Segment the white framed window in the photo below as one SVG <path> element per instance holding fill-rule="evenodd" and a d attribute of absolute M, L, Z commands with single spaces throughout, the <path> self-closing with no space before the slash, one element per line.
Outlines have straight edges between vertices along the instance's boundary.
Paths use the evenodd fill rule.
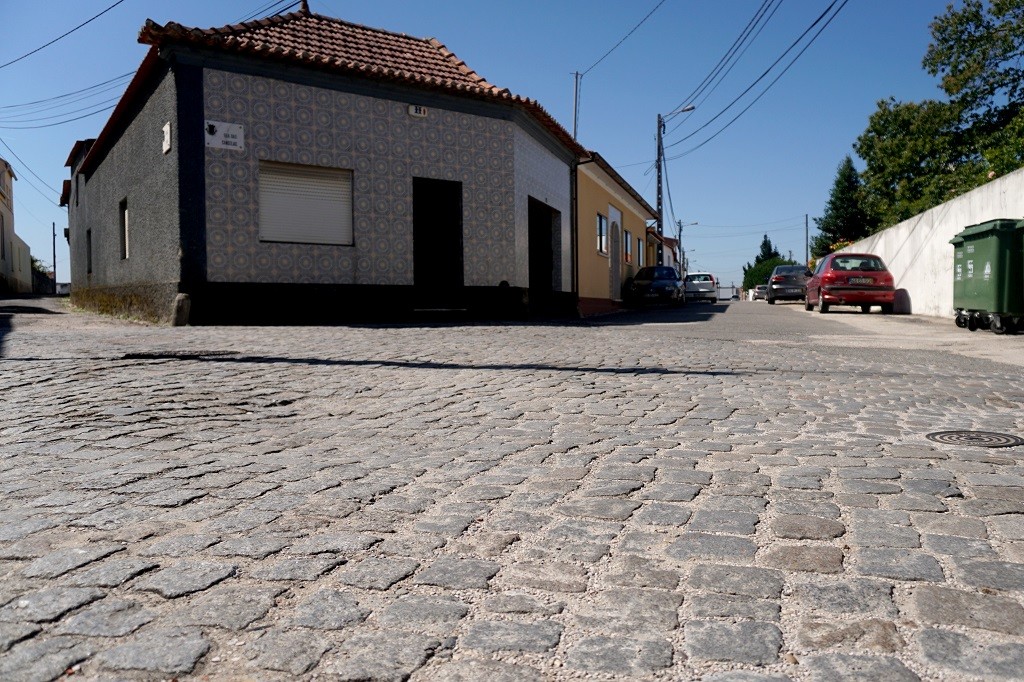
<path fill-rule="evenodd" d="M 597 249 L 599 253 L 606 254 L 608 253 L 608 221 L 607 217 L 599 213 L 597 215 Z"/>
<path fill-rule="evenodd" d="M 624 244 L 624 252 L 623 256 L 626 263 L 632 263 L 633 258 L 632 243 L 633 245 L 631 231 L 625 230 L 623 242 Z"/>
<path fill-rule="evenodd" d="M 353 245 L 352 170 L 339 169 L 270 162 L 259 162 L 259 235 L 261 241 L 318 244 Z"/>
<path fill-rule="evenodd" d="M 119 203 L 120 239 L 121 260 L 127 259 L 129 255 L 129 230 L 128 207 L 128 201 L 126 197 Z"/>
<path fill-rule="evenodd" d="M 637 237 L 637 253 L 638 267 L 645 267 L 645 247 L 643 238 Z"/>

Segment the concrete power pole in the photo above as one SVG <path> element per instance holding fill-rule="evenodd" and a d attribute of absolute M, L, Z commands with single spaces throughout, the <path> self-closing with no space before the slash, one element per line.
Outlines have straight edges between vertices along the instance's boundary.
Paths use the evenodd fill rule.
<path fill-rule="evenodd" d="M 808 214 L 805 213 L 805 265 L 809 265 L 810 262 L 809 257 L 809 231 Z"/>

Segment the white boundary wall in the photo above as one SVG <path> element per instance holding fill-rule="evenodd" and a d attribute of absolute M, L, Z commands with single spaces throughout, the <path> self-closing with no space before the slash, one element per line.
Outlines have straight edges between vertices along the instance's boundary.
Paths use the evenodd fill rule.
<path fill-rule="evenodd" d="M 953 317 L 953 248 L 949 241 L 965 227 L 997 219 L 1024 219 L 1024 168 L 992 181 L 965 194 L 858 242 L 842 250 L 849 252 L 867 252 L 881 256 L 894 276 L 896 289 L 905 289 L 909 296 L 910 310 L 897 311 L 940 317 Z"/>

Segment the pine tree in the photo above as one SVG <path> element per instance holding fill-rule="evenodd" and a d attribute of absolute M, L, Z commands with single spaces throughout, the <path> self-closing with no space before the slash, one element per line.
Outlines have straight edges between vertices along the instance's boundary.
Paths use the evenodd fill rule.
<path fill-rule="evenodd" d="M 813 218 L 819 233 L 812 242 L 811 253 L 816 259 L 831 252 L 833 244 L 844 241 L 855 241 L 871 234 L 877 223 L 864 208 L 863 202 L 864 198 L 863 185 L 851 158 L 848 154 L 839 165 L 834 182 L 823 216 Z"/>

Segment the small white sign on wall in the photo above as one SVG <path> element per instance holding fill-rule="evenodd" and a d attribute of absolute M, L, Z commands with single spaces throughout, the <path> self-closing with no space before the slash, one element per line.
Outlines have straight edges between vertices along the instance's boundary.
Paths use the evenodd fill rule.
<path fill-rule="evenodd" d="M 167 122 L 163 127 L 162 132 L 163 132 L 162 149 L 163 153 L 166 154 L 170 152 L 172 147 L 171 138 L 171 123 Z"/>
<path fill-rule="evenodd" d="M 244 125 L 207 120 L 205 124 L 205 133 L 206 147 L 237 150 L 244 150 Z"/>

